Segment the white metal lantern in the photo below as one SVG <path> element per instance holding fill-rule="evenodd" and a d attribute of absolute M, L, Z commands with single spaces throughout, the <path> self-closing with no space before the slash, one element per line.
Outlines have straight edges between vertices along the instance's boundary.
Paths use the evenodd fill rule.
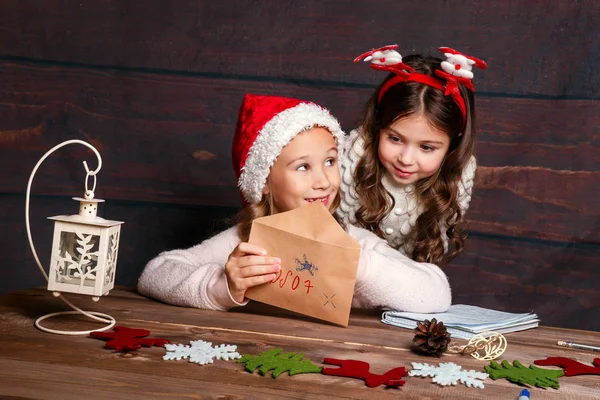
<path fill-rule="evenodd" d="M 74 305 L 63 296 L 61 292 L 66 292 L 90 295 L 95 302 L 103 295 L 107 295 L 114 286 L 120 235 L 122 221 L 107 220 L 97 216 L 98 203 L 105 201 L 93 198 L 96 185 L 96 175 L 102 167 L 102 160 L 97 150 L 87 142 L 75 139 L 66 141 L 50 149 L 36 164 L 30 176 L 26 190 L 25 215 L 27 234 L 32 253 L 39 269 L 48 281 L 48 288 L 52 293 L 76 311 L 64 311 L 48 314 L 38 318 L 34 325 L 45 332 L 70 335 L 86 335 L 94 331 L 102 331 L 112 328 L 117 321 L 109 315 L 94 311 L 87 312 Z M 92 150 L 98 159 L 97 169 L 90 171 L 86 162 L 82 161 L 87 174 L 83 198 L 72 198 L 80 202 L 79 213 L 75 215 L 61 215 L 48 218 L 55 221 L 49 273 L 46 273 L 35 250 L 30 228 L 29 215 L 30 192 L 35 174 L 42 162 L 54 151 L 68 144 L 81 144 Z M 102 328 L 83 331 L 66 331 L 47 328 L 41 325 L 42 320 L 65 314 L 82 314 L 91 319 L 109 324 Z M 94 178 L 91 191 L 88 187 L 90 177 Z"/>
<path fill-rule="evenodd" d="M 69 292 L 90 295 L 94 296 L 92 300 L 97 301 L 99 296 L 106 295 L 114 287 L 115 273 L 118 253 L 120 230 L 122 221 L 107 220 L 97 216 L 97 204 L 104 201 L 100 199 L 88 199 L 76 197 L 72 199 L 80 201 L 79 214 L 66 216 L 67 215 L 48 217 L 55 222 L 50 265 L 48 277 L 48 290 L 55 292 Z"/>

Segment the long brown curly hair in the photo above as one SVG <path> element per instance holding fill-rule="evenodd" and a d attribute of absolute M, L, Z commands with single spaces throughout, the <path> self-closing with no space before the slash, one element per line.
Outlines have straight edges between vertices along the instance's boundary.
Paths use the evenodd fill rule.
<path fill-rule="evenodd" d="M 382 222 L 395 206 L 393 197 L 383 186 L 382 179 L 387 171 L 378 158 L 380 131 L 398 120 L 414 115 L 422 115 L 436 128 L 448 134 L 450 141 L 449 149 L 436 173 L 415 183 L 417 202 L 423 209 L 407 239 L 415 242 L 411 257 L 415 260 L 443 265 L 448 262 L 463 250 L 466 233 L 460 227 L 464 222 L 458 199 L 458 186 L 464 169 L 474 152 L 475 134 L 474 98 L 471 91 L 459 85 L 467 109 L 465 125 L 463 130 L 463 119 L 460 109 L 450 96 L 445 96 L 441 90 L 418 82 L 401 82 L 388 89 L 379 103 L 377 103 L 378 94 L 385 82 L 396 75 L 390 74 L 375 91 L 367 103 L 359 125 L 364 142 L 364 155 L 359 161 L 354 172 L 354 181 L 361 206 L 355 214 L 358 223 L 385 239 L 381 226 Z M 418 54 L 404 57 L 403 62 L 423 74 L 435 76 L 435 70 L 440 68 L 441 59 L 434 57 L 423 57 Z M 444 223 L 447 227 L 446 232 L 449 242 L 449 253 L 445 254 L 442 228 Z"/>

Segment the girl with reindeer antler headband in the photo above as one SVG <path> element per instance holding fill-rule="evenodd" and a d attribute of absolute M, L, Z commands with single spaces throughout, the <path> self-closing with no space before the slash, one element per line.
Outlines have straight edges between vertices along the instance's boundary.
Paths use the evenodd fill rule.
<path fill-rule="evenodd" d="M 413 55 L 403 58 L 396 50 L 398 46 L 392 45 L 370 51 L 357 57 L 353 62 L 368 61 L 373 69 L 390 72 L 367 102 L 359 127 L 351 132 L 346 141 L 340 161 L 342 177 L 342 199 L 338 214 L 346 222 L 367 228 L 388 241 L 391 246 L 417 261 L 444 264 L 458 254 L 463 248 L 465 236 L 459 227 L 470 202 L 476 165 L 474 154 L 475 128 L 473 66 L 483 69 L 487 67 L 485 62 L 447 47 L 440 48 L 446 59 Z"/>

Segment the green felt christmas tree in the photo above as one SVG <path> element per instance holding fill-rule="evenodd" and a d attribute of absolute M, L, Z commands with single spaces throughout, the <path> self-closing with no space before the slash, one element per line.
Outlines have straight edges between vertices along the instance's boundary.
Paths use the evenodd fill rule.
<path fill-rule="evenodd" d="M 484 367 L 489 376 L 494 380 L 504 378 L 514 383 L 527 384 L 543 388 L 551 387 L 557 389 L 559 388 L 558 378 L 564 375 L 564 370 L 551 370 L 539 368 L 532 365 L 528 367 L 523 366 L 518 360 L 515 360 L 512 365 L 507 361 L 503 360 L 500 366 L 496 361 L 491 361 L 490 365 Z"/>
<path fill-rule="evenodd" d="M 290 353 L 282 353 L 282 349 L 274 349 L 262 353 L 258 356 L 246 355 L 239 359 L 237 363 L 245 363 L 245 367 L 249 372 L 253 372 L 260 367 L 259 371 L 262 375 L 266 375 L 268 371 L 273 370 L 272 377 L 277 378 L 282 372 L 289 371 L 289 376 L 302 373 L 320 373 L 322 368 L 314 364 L 308 359 L 302 359 L 304 355 L 301 353 L 288 352 Z"/>

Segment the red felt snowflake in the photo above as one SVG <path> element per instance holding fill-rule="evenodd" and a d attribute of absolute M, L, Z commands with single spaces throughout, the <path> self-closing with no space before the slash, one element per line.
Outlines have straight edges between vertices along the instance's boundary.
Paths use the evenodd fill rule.
<path fill-rule="evenodd" d="M 143 346 L 147 347 L 156 346 L 163 346 L 168 343 L 170 343 L 170 340 L 161 338 L 144 338 L 150 335 L 150 331 L 143 329 L 136 329 L 119 326 L 113 328 L 114 332 L 92 332 L 89 336 L 100 339 L 107 340 L 106 347 L 114 349 L 119 351 L 134 350 L 138 349 Z"/>
<path fill-rule="evenodd" d="M 383 384 L 387 386 L 395 387 L 403 385 L 406 382 L 400 379 L 408 374 L 404 367 L 399 367 L 392 369 L 381 375 L 374 374 L 369 372 L 370 367 L 369 363 L 355 360 L 341 360 L 330 358 L 325 358 L 323 362 L 325 364 L 336 365 L 341 367 L 339 368 L 322 368 L 322 374 L 363 379 L 368 387 L 376 387 Z"/>
<path fill-rule="evenodd" d="M 563 368 L 565 376 L 572 376 L 588 374 L 596 375 L 600 375 L 600 358 L 596 358 L 592 361 L 594 366 L 585 365 L 573 359 L 568 358 L 564 357 L 549 357 L 541 360 L 535 360 L 533 364 L 544 366 L 557 366 Z"/>

